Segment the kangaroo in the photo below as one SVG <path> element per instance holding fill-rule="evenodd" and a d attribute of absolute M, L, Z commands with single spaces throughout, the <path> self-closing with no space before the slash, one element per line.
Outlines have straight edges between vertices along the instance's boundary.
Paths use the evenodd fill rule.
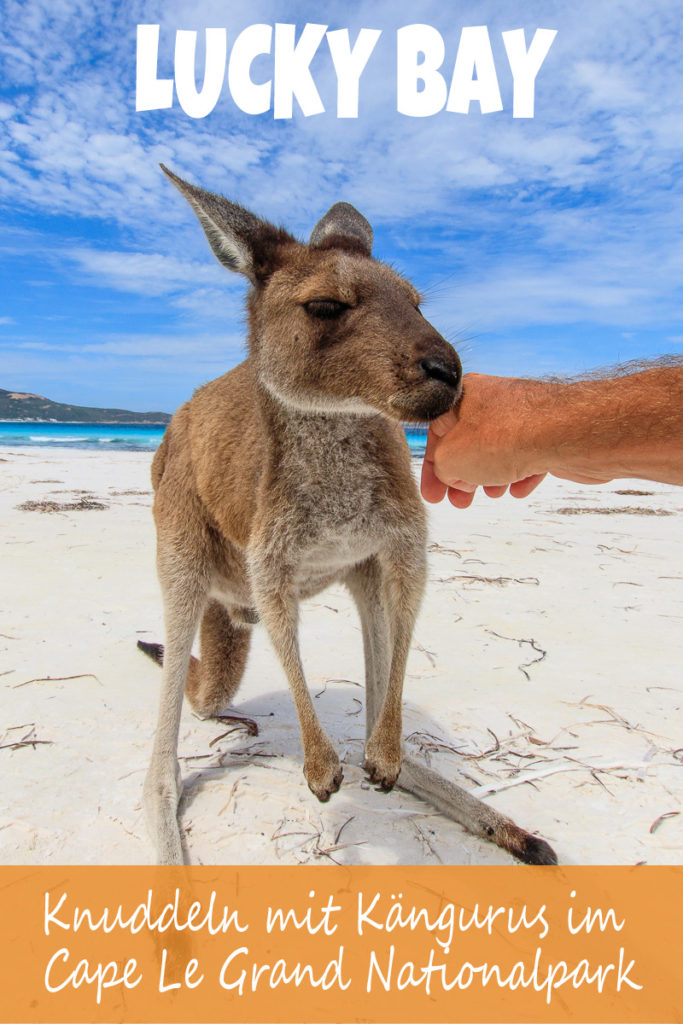
<path fill-rule="evenodd" d="M 426 514 L 411 472 L 410 454 L 400 421 L 429 421 L 449 409 L 460 398 L 462 370 L 457 353 L 420 313 L 420 296 L 408 281 L 372 257 L 373 231 L 367 220 L 348 203 L 336 203 L 317 224 L 307 245 L 228 200 L 183 181 L 162 165 L 162 169 L 191 205 L 219 262 L 248 278 L 248 358 L 230 372 L 200 388 L 174 415 L 152 464 L 158 571 L 165 612 L 166 645 L 139 645 L 163 665 L 159 720 L 144 793 L 145 810 L 161 863 L 184 863 L 176 808 L 183 788 L 176 754 L 183 691 L 200 716 L 217 715 L 234 697 L 245 666 L 253 623 L 263 622 L 287 677 L 299 719 L 307 784 L 320 801 L 327 801 L 343 781 L 339 757 L 317 718 L 303 672 L 297 637 L 298 603 L 337 581 L 347 585 L 360 613 L 366 671 L 366 741 L 364 766 L 371 780 L 387 791 L 397 782 L 476 834 L 490 839 L 527 863 L 556 863 L 552 848 L 418 761 L 401 755 L 401 701 L 406 662 L 426 577 Z M 200 659 L 190 657 L 197 627 L 200 631 Z"/>

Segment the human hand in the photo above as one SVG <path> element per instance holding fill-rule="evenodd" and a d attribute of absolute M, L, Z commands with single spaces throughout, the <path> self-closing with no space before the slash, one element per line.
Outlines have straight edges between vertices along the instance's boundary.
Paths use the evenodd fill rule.
<path fill-rule="evenodd" d="M 457 407 L 433 421 L 429 427 L 426 450 L 422 470 L 421 489 L 424 499 L 435 504 L 447 496 L 455 507 L 466 508 L 471 504 L 477 487 L 481 485 L 488 497 L 497 498 L 508 492 L 519 499 L 528 496 L 546 476 L 545 472 L 527 473 L 531 455 L 521 446 L 519 425 L 526 418 L 528 386 L 533 382 L 468 373 L 463 380 L 463 395 Z"/>

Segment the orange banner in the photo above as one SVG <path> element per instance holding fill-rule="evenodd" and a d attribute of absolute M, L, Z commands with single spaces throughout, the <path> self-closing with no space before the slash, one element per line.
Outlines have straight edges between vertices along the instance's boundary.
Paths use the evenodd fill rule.
<path fill-rule="evenodd" d="M 126 1022 L 299 1022 L 593 1022 L 679 1022 L 683 1019 L 681 913 L 683 906 L 683 868 L 393 868 L 179 868 L 14 867 L 0 869 L 0 1021 L 15 1024 Z"/>

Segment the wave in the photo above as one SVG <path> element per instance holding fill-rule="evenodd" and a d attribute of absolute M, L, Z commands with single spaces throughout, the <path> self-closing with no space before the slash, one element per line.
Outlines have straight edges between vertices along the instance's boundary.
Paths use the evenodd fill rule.
<path fill-rule="evenodd" d="M 89 443 L 96 439 L 85 437 L 72 437 L 67 436 L 59 438 L 59 443 L 67 444 L 76 443 Z M 54 438 L 37 435 L 29 435 L 28 440 L 32 443 L 45 444 L 56 443 Z M 13 440 L 18 440 L 18 438 L 14 438 Z"/>
<path fill-rule="evenodd" d="M 103 438 L 97 439 L 101 444 L 134 445 L 142 449 L 150 448 L 151 447 L 155 448 L 159 445 L 160 438 L 154 437 L 134 439 L 129 437 L 117 437 L 113 438 Z"/>
<path fill-rule="evenodd" d="M 14 447 L 64 448 L 71 450 L 84 450 L 91 451 L 104 450 L 153 452 L 160 443 L 165 429 L 164 425 L 150 424 L 72 423 L 48 422 L 44 423 L 30 422 L 2 421 L 0 425 L 0 445 Z"/>

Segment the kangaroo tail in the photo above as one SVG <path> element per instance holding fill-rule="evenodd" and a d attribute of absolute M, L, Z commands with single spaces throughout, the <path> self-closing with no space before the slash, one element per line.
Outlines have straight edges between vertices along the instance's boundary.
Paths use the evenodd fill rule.
<path fill-rule="evenodd" d="M 136 643 L 139 650 L 140 650 L 160 666 L 163 665 L 164 647 L 161 643 L 150 643 L 140 640 Z"/>

